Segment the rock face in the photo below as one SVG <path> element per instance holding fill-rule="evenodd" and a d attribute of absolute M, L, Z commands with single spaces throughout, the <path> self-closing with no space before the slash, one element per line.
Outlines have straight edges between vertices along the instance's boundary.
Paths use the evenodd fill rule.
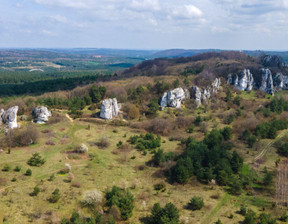
<path fill-rule="evenodd" d="M 288 76 L 285 76 L 281 73 L 277 73 L 274 78 L 275 88 L 278 90 L 288 90 Z"/>
<path fill-rule="evenodd" d="M 35 108 L 34 108 L 32 113 L 34 120 L 34 122 L 39 124 L 43 124 L 49 120 L 49 116 L 50 117 L 52 116 L 51 112 L 46 108 L 48 107 L 40 106 Z"/>
<path fill-rule="evenodd" d="M 271 71 L 268 69 L 263 69 L 265 68 L 261 69 L 262 75 L 262 79 L 260 89 L 265 92 L 269 94 L 274 95 L 273 79 Z"/>
<path fill-rule="evenodd" d="M 199 87 L 195 86 L 194 85 L 191 89 L 191 97 L 195 100 L 196 104 L 197 109 L 202 103 L 206 103 L 209 98 L 210 98 L 212 94 L 216 94 L 218 91 L 220 87 L 221 83 L 220 78 L 216 78 L 212 83 L 210 87 L 200 89 Z"/>
<path fill-rule="evenodd" d="M 211 87 L 211 92 L 213 93 L 217 93 L 220 87 L 221 83 L 221 82 L 220 78 L 216 78 L 212 84 Z"/>
<path fill-rule="evenodd" d="M 193 98 L 195 100 L 196 104 L 197 109 L 201 104 L 202 96 L 202 94 L 200 88 L 197 86 L 193 86 L 191 89 L 191 98 Z"/>
<path fill-rule="evenodd" d="M 102 101 L 101 108 L 100 117 L 104 119 L 112 119 L 114 117 L 119 115 L 119 112 L 120 110 L 118 106 L 117 99 L 115 98 L 111 99 L 107 99 Z"/>
<path fill-rule="evenodd" d="M 239 76 L 236 74 L 229 74 L 228 77 L 227 83 L 236 86 L 234 87 L 242 91 L 251 91 L 253 88 L 254 82 L 254 78 L 252 74 L 249 69 L 244 69 L 239 75 Z"/>
<path fill-rule="evenodd" d="M 283 58 L 276 55 L 266 55 L 261 58 L 262 64 L 266 67 L 275 67 L 279 68 L 286 67 L 286 66 L 285 62 Z"/>
<path fill-rule="evenodd" d="M 19 126 L 17 122 L 17 118 L 18 106 L 15 106 L 10 108 L 5 112 L 2 108 L 1 110 L 1 114 L 0 112 L 2 120 L 2 121 L 6 126 L 9 130 L 10 129 L 18 128 Z"/>
<path fill-rule="evenodd" d="M 168 107 L 181 108 L 181 104 L 184 99 L 189 98 L 189 94 L 190 95 L 188 90 L 184 90 L 181 88 L 177 88 L 175 89 L 164 93 L 161 100 L 160 105 L 163 108 Z"/>

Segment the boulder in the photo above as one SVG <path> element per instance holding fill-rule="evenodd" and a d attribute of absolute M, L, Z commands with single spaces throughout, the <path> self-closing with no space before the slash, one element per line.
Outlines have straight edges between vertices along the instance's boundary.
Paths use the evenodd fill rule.
<path fill-rule="evenodd" d="M 184 99 L 185 99 L 188 94 L 188 96 L 190 95 L 188 90 L 184 90 L 181 88 L 177 88 L 175 89 L 164 93 L 161 100 L 160 105 L 163 108 L 168 107 L 181 108 L 181 104 Z"/>
<path fill-rule="evenodd" d="M 114 117 L 119 115 L 120 110 L 118 106 L 117 99 L 115 98 L 111 99 L 109 99 L 103 100 L 101 106 L 100 117 L 104 119 L 112 119 Z"/>
<path fill-rule="evenodd" d="M 42 124 L 46 123 L 52 115 L 50 111 L 46 108 L 48 107 L 40 106 L 35 108 L 34 108 L 32 113 L 34 120 L 35 123 Z"/>
<path fill-rule="evenodd" d="M 271 69 L 264 68 L 262 70 L 261 68 L 262 76 L 262 77 L 260 89 L 265 92 L 269 94 L 274 95 L 273 79 L 272 74 L 270 70 Z"/>
<path fill-rule="evenodd" d="M 17 106 L 16 106 L 9 108 L 6 112 L 3 110 L 1 110 L 1 115 L 2 121 L 6 126 L 9 130 L 10 129 L 18 128 L 19 126 L 17 122 L 17 114 L 19 107 Z"/>

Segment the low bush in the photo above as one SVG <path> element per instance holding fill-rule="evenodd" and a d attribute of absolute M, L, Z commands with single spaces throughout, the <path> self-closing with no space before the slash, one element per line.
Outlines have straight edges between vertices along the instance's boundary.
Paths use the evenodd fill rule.
<path fill-rule="evenodd" d="M 27 161 L 27 164 L 31 166 L 35 166 L 39 167 L 43 165 L 46 161 L 47 160 L 43 159 L 39 153 L 33 153 L 31 158 Z"/>
<path fill-rule="evenodd" d="M 191 198 L 191 199 L 188 205 L 189 208 L 194 211 L 197 210 L 201 210 L 204 206 L 204 202 L 202 197 L 193 196 L 195 197 Z"/>
<path fill-rule="evenodd" d="M 60 192 L 58 188 L 56 188 L 53 192 L 51 196 L 48 200 L 50 203 L 54 203 L 58 202 L 61 196 L 60 197 Z"/>

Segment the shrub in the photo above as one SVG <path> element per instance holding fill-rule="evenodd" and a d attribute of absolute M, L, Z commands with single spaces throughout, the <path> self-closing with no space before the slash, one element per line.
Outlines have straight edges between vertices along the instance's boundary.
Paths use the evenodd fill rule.
<path fill-rule="evenodd" d="M 9 130 L 7 134 L 4 138 L 4 142 L 3 140 L 0 145 L 2 146 L 11 147 L 22 147 L 31 145 L 36 143 L 39 137 L 39 133 L 37 129 L 33 126 L 31 125 L 24 129 L 15 129 Z"/>
<path fill-rule="evenodd" d="M 32 193 L 30 193 L 30 196 L 36 196 L 40 193 L 40 189 L 37 185 L 36 188 L 35 186 Z"/>
<path fill-rule="evenodd" d="M 15 173 L 16 172 L 20 172 L 21 171 L 21 167 L 17 166 L 14 168 Z"/>
<path fill-rule="evenodd" d="M 283 212 L 279 219 L 281 222 L 287 222 L 288 220 L 288 216 L 286 211 L 284 212 Z"/>
<path fill-rule="evenodd" d="M 101 137 L 97 143 L 96 144 L 99 148 L 103 149 L 109 147 L 110 144 L 107 137 Z"/>
<path fill-rule="evenodd" d="M 126 220 L 132 216 L 132 212 L 134 207 L 133 203 L 134 201 L 134 197 L 130 191 L 125 189 L 121 189 L 115 186 L 113 186 L 111 191 L 107 191 L 105 196 L 106 198 L 106 205 L 111 208 L 113 205 L 117 206 L 120 210 L 121 214 L 121 218 L 124 220 Z"/>
<path fill-rule="evenodd" d="M 195 125 L 198 126 L 200 125 L 203 120 L 201 116 L 197 116 L 194 122 Z"/>
<path fill-rule="evenodd" d="M 231 140 L 232 138 L 232 129 L 229 127 L 225 127 L 225 128 L 221 130 L 222 135 L 225 141 L 226 140 Z"/>
<path fill-rule="evenodd" d="M 283 143 L 277 150 L 278 153 L 283 156 L 288 157 L 288 143 Z"/>
<path fill-rule="evenodd" d="M 53 173 L 48 179 L 48 181 L 53 181 L 55 179 L 55 175 Z"/>
<path fill-rule="evenodd" d="M 246 206 L 242 205 L 241 205 L 239 213 L 244 216 L 246 215 L 247 210 Z"/>
<path fill-rule="evenodd" d="M 226 122 L 227 124 L 231 124 L 234 120 L 234 116 L 235 115 L 231 114 L 227 117 Z"/>
<path fill-rule="evenodd" d="M 97 206 L 101 205 L 103 201 L 103 197 L 102 192 L 96 189 L 95 190 L 85 191 L 83 196 L 83 200 L 82 198 L 81 203 L 83 207 L 87 207 L 91 209 L 93 209 L 97 208 Z"/>
<path fill-rule="evenodd" d="M 27 164 L 31 166 L 35 166 L 39 167 L 43 165 L 46 161 L 47 160 L 43 159 L 39 153 L 33 153 L 31 158 L 27 161 Z"/>
<path fill-rule="evenodd" d="M 55 203 L 59 201 L 60 197 L 60 192 L 58 188 L 56 188 L 53 192 L 50 198 L 48 199 L 50 203 Z"/>
<path fill-rule="evenodd" d="M 133 104 L 129 104 L 127 110 L 127 116 L 128 118 L 134 120 L 132 119 L 136 119 L 139 118 L 140 114 L 139 108 L 135 105 Z"/>
<path fill-rule="evenodd" d="M 32 176 L 32 170 L 31 169 L 27 169 L 25 173 L 26 176 Z"/>
<path fill-rule="evenodd" d="M 165 183 L 159 183 L 154 185 L 154 190 L 163 192 L 167 190 L 166 189 Z"/>
<path fill-rule="evenodd" d="M 173 203 L 167 203 L 162 209 L 159 203 L 155 203 L 151 211 L 150 221 L 149 223 L 154 224 L 178 224 L 179 222 L 179 212 L 178 210 Z"/>
<path fill-rule="evenodd" d="M 5 165 L 2 170 L 4 172 L 8 172 L 9 171 L 11 167 L 9 165 Z"/>
<path fill-rule="evenodd" d="M 193 133 L 194 129 L 194 125 L 191 125 L 187 130 L 188 133 Z"/>
<path fill-rule="evenodd" d="M 200 197 L 194 196 L 190 201 L 188 205 L 190 209 L 194 211 L 197 210 L 201 210 L 204 206 L 204 202 L 202 197 Z"/>
<path fill-rule="evenodd" d="M 14 182 L 18 181 L 17 180 L 16 176 L 15 178 L 14 176 L 11 181 Z"/>

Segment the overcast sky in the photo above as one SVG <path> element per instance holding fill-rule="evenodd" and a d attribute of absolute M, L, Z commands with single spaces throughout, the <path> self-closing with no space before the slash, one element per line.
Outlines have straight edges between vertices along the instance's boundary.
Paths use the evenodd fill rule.
<path fill-rule="evenodd" d="M 169 49 L 173 48 L 202 49 L 212 48 L 223 49 L 245 49 L 288 50 L 288 0 L 0 0 L 0 47 L 64 48 L 77 47 L 110 48 L 143 49 Z"/>

